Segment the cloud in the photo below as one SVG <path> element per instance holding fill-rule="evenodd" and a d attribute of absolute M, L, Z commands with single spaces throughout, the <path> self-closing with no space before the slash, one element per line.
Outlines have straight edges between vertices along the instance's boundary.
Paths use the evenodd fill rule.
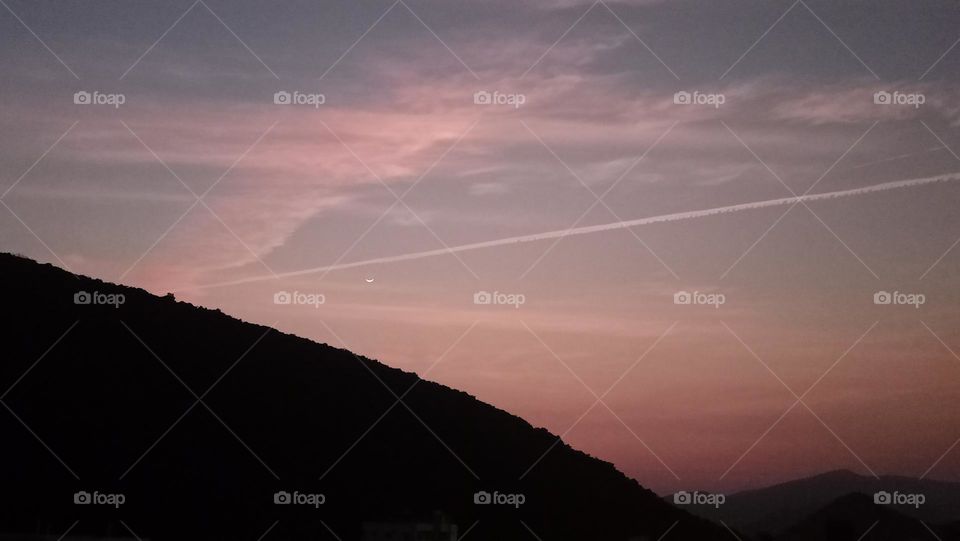
<path fill-rule="evenodd" d="M 414 195 L 434 194 L 417 213 L 432 226 L 468 230 L 495 220 L 514 232 L 543 227 L 542 209 L 528 208 L 520 218 L 488 203 L 507 195 L 550 201 L 558 185 L 582 188 L 557 157 L 594 190 L 600 191 L 629 172 L 623 183 L 638 193 L 649 187 L 664 201 L 676 201 L 687 187 L 712 190 L 768 174 L 718 122 L 729 122 L 768 161 L 781 154 L 800 157 L 783 176 L 802 176 L 812 164 L 831 159 L 851 140 L 839 130 L 851 124 L 933 117 L 958 122 L 958 90 L 938 83 L 881 85 L 861 78 L 829 84 L 778 77 L 760 77 L 700 91 L 725 93 L 723 107 L 678 106 L 671 100 L 677 88 L 642 84 L 620 70 L 595 70 L 598 57 L 622 45 L 620 34 L 605 39 L 565 41 L 549 54 L 570 68 L 559 72 L 534 70 L 525 77 L 509 69 L 484 69 L 482 83 L 463 70 L 441 74 L 429 68 L 450 54 L 442 46 L 420 49 L 412 60 L 398 63 L 382 59 L 367 65 L 363 78 L 382 82 L 373 93 L 356 97 L 340 93 L 352 84 L 324 88 L 329 100 L 320 109 L 273 105 L 271 85 L 243 98 L 182 97 L 173 104 L 131 91 L 130 106 L 122 110 L 124 122 L 196 193 L 201 193 L 227 172 L 205 200 L 217 217 L 202 207 L 195 208 L 153 249 L 146 264 L 164 267 L 163 276 L 204 276 L 253 265 L 269 258 L 311 220 L 333 212 L 375 219 L 381 207 L 369 197 L 374 190 L 392 202 L 381 181 L 400 194 L 428 173 Z M 123 125 L 110 116 L 83 121 L 47 164 L 69 174 L 70 184 L 17 190 L 23 197 L 73 197 L 81 193 L 103 199 L 191 203 L 192 198 Z M 5 109 L 3 120 L 8 127 L 27 118 L 45 125 L 63 114 L 40 102 Z M 928 100 L 921 108 L 875 105 L 872 94 L 882 88 L 924 93 Z M 477 90 L 525 93 L 523 108 L 475 106 L 472 97 Z M 491 40 L 485 46 L 485 58 L 509 58 L 516 42 Z M 420 221 L 396 210 L 383 225 L 411 227 Z M 676 126 L 638 168 L 632 164 L 672 127 Z M 535 40 L 515 38 L 529 51 L 540 50 Z M 145 231 L 138 243 L 146 250 L 156 239 Z M 480 201 L 472 206 L 457 200 L 458 194 Z M 809 137 L 811 129 L 832 130 Z"/>
<path fill-rule="evenodd" d="M 470 195 L 479 197 L 497 195 L 503 195 L 510 192 L 510 188 L 506 183 L 490 182 L 473 183 L 469 188 Z"/>

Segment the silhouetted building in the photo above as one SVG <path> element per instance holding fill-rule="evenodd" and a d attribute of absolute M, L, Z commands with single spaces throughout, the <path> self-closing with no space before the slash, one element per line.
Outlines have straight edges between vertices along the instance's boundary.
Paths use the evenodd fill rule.
<path fill-rule="evenodd" d="M 363 541 L 458 541 L 458 526 L 452 523 L 444 513 L 436 511 L 431 519 L 421 520 L 396 520 L 380 522 L 363 522 Z"/>

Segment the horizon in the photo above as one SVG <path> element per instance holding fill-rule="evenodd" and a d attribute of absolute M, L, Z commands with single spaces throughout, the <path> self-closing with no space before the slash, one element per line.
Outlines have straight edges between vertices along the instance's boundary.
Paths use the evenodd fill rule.
<path fill-rule="evenodd" d="M 439 2 L 435 0 L 289 2 L 267 7 L 253 1 L 193 0 L 165 4 L 5 2 L 0 7 L 5 106 L 0 118 L 4 171 L 0 191 L 0 249 L 110 282 L 139 287 L 363 355 L 464 392 L 561 436 L 571 446 L 604 460 L 659 495 L 692 488 L 731 493 L 836 470 L 960 482 L 960 350 L 960 218 L 960 85 L 960 7 L 947 0 L 837 5 L 821 0 L 717 4 L 683 0 Z"/>
<path fill-rule="evenodd" d="M 792 478 L 787 480 L 772 484 L 753 487 L 747 487 L 731 494 L 727 494 L 727 496 L 737 495 L 779 486 L 796 482 L 800 482 L 812 479 L 842 475 L 847 476 L 852 476 L 867 480 L 872 479 L 880 480 L 884 478 L 890 478 L 902 480 L 908 480 L 927 481 L 936 483 L 957 484 L 957 482 L 946 479 L 937 479 L 932 476 L 926 476 L 920 479 L 913 477 L 889 473 L 879 472 L 876 477 L 846 468 L 825 470 L 801 477 Z M 101 279 L 89 276 L 75 274 L 58 266 L 54 263 L 46 263 L 34 260 L 22 254 L 6 252 L 0 252 L 0 255 L 7 255 L 41 265 L 47 264 L 59 270 L 67 272 L 74 276 L 96 280 Z M 205 306 L 196 305 L 189 302 L 178 299 L 174 296 L 173 300 L 191 307 L 206 310 L 218 310 L 218 309 Z M 233 319 L 242 323 L 261 325 L 256 323 L 247 321 L 227 313 L 220 311 L 220 314 L 228 318 Z M 339 349 L 343 349 L 335 344 L 331 344 L 320 342 L 307 338 L 311 342 L 318 345 L 331 347 Z M 136 288 L 149 294 L 158 300 L 162 300 L 166 296 L 161 296 L 142 289 Z M 381 359 L 370 358 L 374 361 L 391 368 L 395 368 L 388 363 Z M 674 495 L 676 491 L 664 493 L 657 493 L 658 497 L 665 498 Z M 116 284 L 104 281 L 104 283 L 128 288 L 133 287 L 125 284 Z M 116 307 L 118 308 L 127 303 L 125 298 L 117 302 Z M 80 289 L 77 294 L 92 293 L 84 289 Z M 688 490 L 692 490 L 699 491 L 698 487 L 688 487 Z M 423 381 L 429 381 L 433 383 L 440 383 L 427 379 L 423 379 Z M 97 304 L 97 302 L 90 300 L 90 304 Z M 299 338 L 305 338 L 298 335 L 290 335 Z M 411 374 L 419 375 L 413 372 L 407 372 Z M 511 415 L 516 415 L 508 411 L 507 413 Z M 172 295 L 172 293 L 167 293 L 167 296 Z M 273 327 L 269 327 L 270 329 L 277 330 Z M 595 458 L 602 459 L 602 457 L 592 457 Z M 77 304 L 76 300 L 73 304 Z M 107 304 L 111 304 L 108 300 Z"/>
<path fill-rule="evenodd" d="M 797 481 L 802 481 L 815 478 L 840 475 L 850 475 L 865 479 L 871 479 L 873 476 L 845 468 L 831 469 L 814 472 L 808 475 L 783 480 L 772 484 L 746 487 L 727 495 L 734 495 L 777 486 Z M 911 480 L 917 478 L 894 473 L 877 472 L 879 478 L 898 478 Z M 922 479 L 940 483 L 958 483 L 947 479 L 939 479 L 932 475 Z M 195 304 L 175 298 L 176 302 L 183 303 L 197 308 L 208 309 L 216 309 L 214 308 Z M 5 254 L 25 259 L 32 262 L 43 264 L 45 263 L 36 261 L 22 254 L 12 253 Z M 246 323 L 252 323 L 225 312 L 224 316 Z M 320 342 L 307 338 L 307 339 L 319 345 L 324 345 L 339 348 L 339 345 Z M 666 498 L 673 495 L 676 491 L 657 493 L 659 497 Z M 388 363 L 381 359 L 371 358 L 377 362 L 395 368 Z M 69 271 L 58 266 L 54 263 L 45 262 L 60 270 Z M 696 487 L 687 487 L 686 490 L 700 490 Z M 134 287 L 124 284 L 114 284 L 124 287 Z M 78 276 L 94 279 L 98 278 L 83 275 Z M 163 297 L 154 293 L 148 292 L 159 298 Z M 635 479 L 642 484 L 643 480 Z M 438 382 L 424 378 L 427 381 Z M 603 457 L 593 457 L 601 459 Z M 306 338 L 294 335 L 300 338 Z M 508 411 L 512 415 L 516 415 Z"/>

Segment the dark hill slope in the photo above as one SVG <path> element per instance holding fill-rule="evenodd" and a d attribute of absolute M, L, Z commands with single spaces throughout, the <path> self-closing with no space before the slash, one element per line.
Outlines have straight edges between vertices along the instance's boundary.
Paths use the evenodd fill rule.
<path fill-rule="evenodd" d="M 310 538 L 359 539 L 362 521 L 445 512 L 464 530 L 476 523 L 468 539 L 533 539 L 527 527 L 543 540 L 622 540 L 641 535 L 655 540 L 676 522 L 669 539 L 728 539 L 728 532 L 667 504 L 605 462 L 558 443 L 520 482 L 521 475 L 557 440 L 555 435 L 460 392 L 338 349 L 139 290 L 86 278 L 15 256 L 0 253 L 0 297 L 3 313 L 0 372 L 2 456 L 0 463 L 0 532 L 62 531 L 79 519 L 72 534 L 101 533 L 110 525 L 117 534 L 128 535 L 123 523 L 144 539 L 256 539 L 278 520 L 266 540 Z M 474 491 L 524 493 L 527 502 L 520 507 L 474 504 Z M 324 493 L 327 502 L 318 507 L 274 504 L 274 492 Z M 127 501 L 120 507 L 73 504 L 74 492 L 122 493 Z M 76 305 L 73 294 L 79 291 L 125 294 L 123 306 Z M 401 405 L 394 398 L 409 391 Z"/>
<path fill-rule="evenodd" d="M 947 539 L 948 528 L 924 524 L 918 519 L 907 516 L 887 506 L 875 505 L 871 496 L 857 493 L 843 496 L 809 516 L 775 539 L 778 541 L 842 541 L 862 539 L 866 541 L 905 541 L 929 539 Z"/>

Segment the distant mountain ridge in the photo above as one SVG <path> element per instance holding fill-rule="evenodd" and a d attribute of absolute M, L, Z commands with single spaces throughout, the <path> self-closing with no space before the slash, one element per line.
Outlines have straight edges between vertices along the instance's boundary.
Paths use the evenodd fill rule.
<path fill-rule="evenodd" d="M 691 512 L 715 521 L 722 521 L 751 535 L 779 533 L 838 500 L 856 494 L 867 497 L 873 505 L 873 495 L 878 492 L 909 494 L 924 494 L 925 502 L 918 507 L 906 505 L 875 506 L 879 509 L 893 510 L 906 517 L 922 520 L 930 524 L 943 524 L 960 519 L 960 483 L 955 483 L 926 479 L 921 480 L 900 476 L 881 476 L 877 478 L 861 475 L 848 470 L 838 470 L 766 487 L 727 495 L 724 504 L 718 508 L 706 506 L 684 506 Z"/>
<path fill-rule="evenodd" d="M 71 535 L 102 534 L 107 525 L 126 537 L 126 526 L 143 539 L 256 539 L 269 530 L 267 541 L 285 539 L 360 539 L 362 522 L 400 514 L 426 516 L 441 510 L 474 540 L 532 539 L 531 532 L 545 541 L 657 539 L 670 529 L 669 541 L 729 539 L 727 530 L 669 505 L 609 464 L 559 443 L 555 435 L 460 392 L 345 351 L 147 292 L 76 275 L 17 256 L 0 254 L 0 289 L 4 318 L 0 326 L 3 458 L 0 464 L 0 532 L 61 533 L 77 521 Z M 478 492 L 525 495 L 521 506 L 474 502 Z M 97 497 L 124 495 L 121 505 L 98 505 Z M 95 295 L 123 295 L 123 301 L 104 304 Z M 286 504 L 292 498 L 321 495 L 300 503 Z"/>

